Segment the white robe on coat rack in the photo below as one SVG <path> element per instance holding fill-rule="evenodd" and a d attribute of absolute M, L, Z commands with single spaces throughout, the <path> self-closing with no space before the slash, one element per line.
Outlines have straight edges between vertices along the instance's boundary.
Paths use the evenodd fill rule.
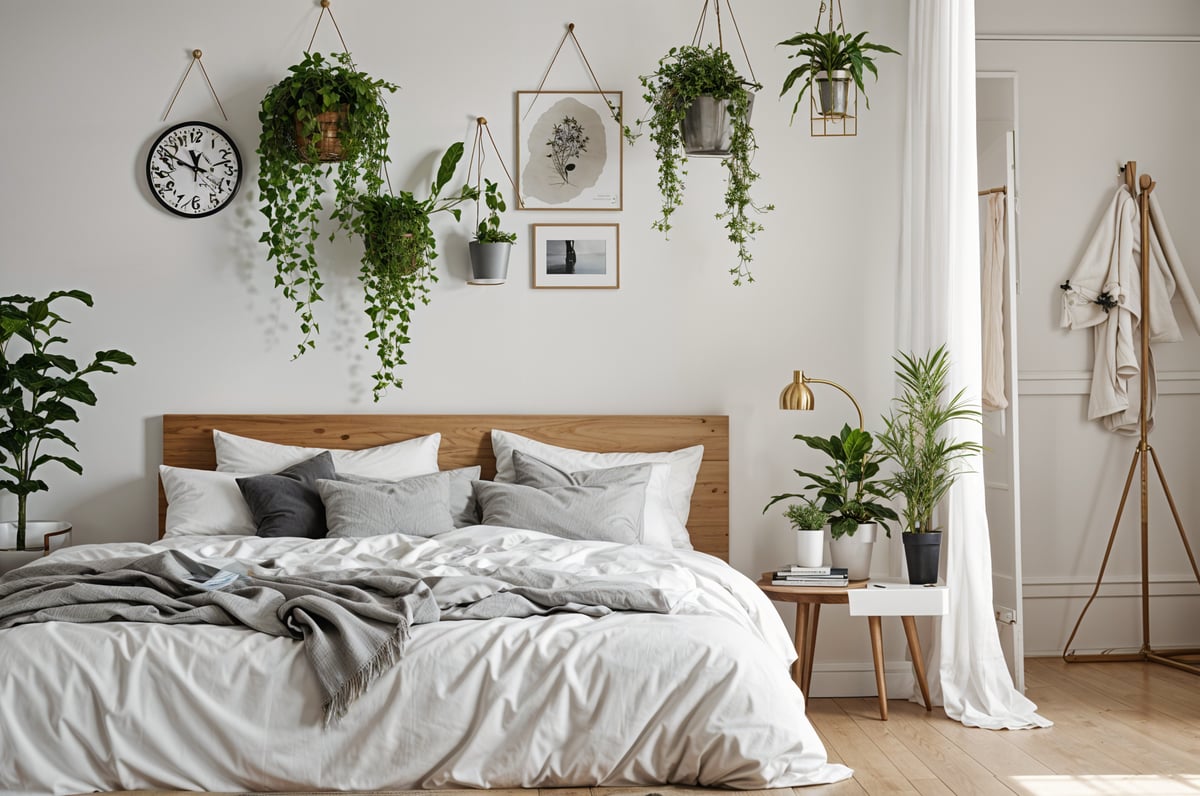
<path fill-rule="evenodd" d="M 1141 296 L 1141 228 L 1137 201 L 1124 184 L 1118 190 L 1080 262 L 1063 289 L 1061 327 L 1073 329 L 1093 328 L 1095 358 L 1088 410 L 1088 419 L 1101 420 L 1109 431 L 1129 435 L 1139 435 L 1139 399 Z M 1151 193 L 1149 202 L 1152 225 L 1150 247 L 1150 343 L 1178 342 L 1183 338 L 1170 301 L 1178 292 L 1195 326 L 1200 331 L 1200 304 L 1164 222 L 1155 194 Z M 1148 430 L 1153 427 L 1156 382 L 1152 352 L 1148 364 L 1150 390 L 1146 399 Z"/>

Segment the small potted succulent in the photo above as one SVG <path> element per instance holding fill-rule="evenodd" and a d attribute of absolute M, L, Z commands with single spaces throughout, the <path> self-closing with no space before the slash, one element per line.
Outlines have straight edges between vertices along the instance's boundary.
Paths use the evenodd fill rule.
<path fill-rule="evenodd" d="M 968 470 L 965 461 L 982 451 L 981 443 L 973 440 L 960 440 L 948 435 L 948 424 L 959 419 L 981 421 L 981 411 L 967 400 L 963 389 L 948 398 L 949 354 L 944 345 L 921 356 L 903 352 L 893 357 L 902 391 L 883 420 L 886 429 L 878 436 L 879 445 L 894 465 L 894 474 L 884 482 L 887 488 L 906 499 L 901 514 L 904 530 L 902 535 L 910 581 L 915 584 L 937 582 L 942 532 L 934 523 L 934 512 L 957 478 Z"/>
<path fill-rule="evenodd" d="M 825 526 L 831 517 L 810 500 L 806 500 L 788 505 L 784 514 L 796 532 L 797 565 L 803 567 L 817 567 L 822 565 L 824 556 L 824 546 Z"/>
<path fill-rule="evenodd" d="M 372 328 L 367 334 L 368 346 L 374 345 L 380 366 L 374 375 L 373 398 L 377 403 L 390 386 L 402 388 L 403 382 L 396 372 L 404 363 L 403 347 L 411 341 L 408 335 L 411 318 L 417 303 L 428 304 L 431 285 L 439 280 L 432 263 L 438 255 L 430 218 L 438 212 L 448 212 L 457 220 L 461 220 L 461 203 L 477 198 L 475 188 L 464 184 L 455 195 L 441 197 L 442 191 L 450 181 L 463 155 L 464 145 L 458 142 L 449 147 L 442 157 L 428 197 L 418 199 L 412 192 L 402 191 L 397 195 L 382 193 L 365 194 L 356 199 L 349 225 L 351 232 L 363 240 L 364 248 L 359 277 L 364 290 L 364 300 Z"/>
<path fill-rule="evenodd" d="M 896 512 L 883 502 L 892 495 L 886 482 L 879 477 L 881 464 L 887 456 L 873 449 L 874 441 L 870 433 L 862 429 L 851 428 L 847 423 L 839 433 L 828 437 L 795 435 L 794 439 L 804 442 L 808 447 L 826 454 L 829 460 L 823 473 L 795 470 L 796 474 L 808 482 L 804 488 L 815 492 L 821 510 L 830 514 L 830 550 L 833 567 L 847 567 L 850 580 L 860 580 L 869 577 L 870 561 L 878 525 L 883 527 L 890 539 L 889 520 L 897 520 Z M 772 497 L 766 508 L 786 499 L 808 499 L 807 495 L 790 493 Z"/>
<path fill-rule="evenodd" d="M 749 191 L 760 175 L 751 167 L 757 145 L 750 121 L 754 92 L 762 86 L 742 79 L 727 52 L 712 45 L 673 47 L 659 62 L 656 71 L 640 78 L 645 91 L 643 98 L 649 105 L 648 117 L 638 124 L 648 124 L 658 160 L 658 184 L 662 199 L 661 215 L 652 226 L 665 234 L 671 229 L 671 217 L 683 201 L 685 165 L 689 155 L 721 156 L 728 173 L 724 198 L 725 210 L 716 217 L 724 219 L 728 238 L 737 248 L 737 265 L 729 269 L 736 285 L 753 281 L 749 268 L 752 258 L 748 244 L 763 227 L 747 211 L 767 212 L 774 207 L 755 205 Z M 705 131 L 712 135 L 698 136 Z"/>
<path fill-rule="evenodd" d="M 71 457 L 52 452 L 55 447 L 78 448 L 61 426 L 79 420 L 74 404 L 95 405 L 97 398 L 87 380 L 95 373 L 116 373 L 116 366 L 136 364 L 130 355 L 120 350 L 97 350 L 90 363 L 81 366 L 69 357 L 51 351 L 52 346 L 68 342 L 60 325 L 69 323 L 54 307 L 65 298 L 93 306 L 93 299 L 86 291 L 54 291 L 43 299 L 19 295 L 0 296 L 0 475 L 0 489 L 17 496 L 17 520 L 0 523 L 0 574 L 43 555 L 68 540 L 72 525 L 65 522 L 28 520 L 27 503 L 30 494 L 50 489 L 47 483 L 34 475 L 45 465 L 56 463 L 79 475 L 83 467 Z"/>
<path fill-rule="evenodd" d="M 333 194 L 328 210 L 341 228 L 349 225 L 359 195 L 380 193 L 383 181 L 382 167 L 387 160 L 389 118 L 382 93 L 395 91 L 397 86 L 358 71 L 347 52 L 327 58 L 318 53 L 306 53 L 302 61 L 290 68 L 288 76 L 272 87 L 262 99 L 259 116 L 262 127 L 258 151 L 260 158 L 259 195 L 268 227 L 259 240 L 268 246 L 267 257 L 276 267 L 276 283 L 299 316 L 302 339 L 296 351 L 297 357 L 314 346 L 319 327 L 313 313 L 324 283 L 314 249 L 319 236 L 327 180 L 332 180 Z"/>
<path fill-rule="evenodd" d="M 477 226 L 475 238 L 468 244 L 472 271 L 472 281 L 477 284 L 502 284 L 506 279 L 511 248 L 517 237 L 515 233 L 503 231 L 500 226 L 500 214 L 506 210 L 506 204 L 499 192 L 497 183 L 485 178 L 482 198 L 477 200 Z M 488 208 L 488 214 L 480 220 L 478 213 L 480 200 Z"/>
<path fill-rule="evenodd" d="M 863 79 L 865 70 L 879 78 L 872 53 L 899 53 L 891 47 L 866 41 L 864 32 L 851 36 L 840 23 L 836 28 L 823 33 L 818 26 L 816 30 L 800 33 L 778 44 L 798 48 L 787 58 L 803 60 L 786 76 L 780 95 L 784 96 L 799 82 L 799 88 L 792 111 L 793 120 L 807 91 L 811 91 L 813 82 L 817 83 L 818 114 L 828 117 L 845 117 L 851 79 L 862 94 L 869 110 L 869 103 Z"/>

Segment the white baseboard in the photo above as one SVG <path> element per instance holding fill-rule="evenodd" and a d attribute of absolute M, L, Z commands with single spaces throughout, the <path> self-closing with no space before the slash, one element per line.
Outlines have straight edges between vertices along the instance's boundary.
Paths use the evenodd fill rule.
<path fill-rule="evenodd" d="M 875 697 L 877 692 L 874 668 L 872 662 L 832 662 L 814 665 L 810 687 L 812 697 Z M 885 661 L 885 682 L 889 699 L 908 699 L 913 692 L 915 679 L 911 663 L 905 660 L 897 661 Z"/>

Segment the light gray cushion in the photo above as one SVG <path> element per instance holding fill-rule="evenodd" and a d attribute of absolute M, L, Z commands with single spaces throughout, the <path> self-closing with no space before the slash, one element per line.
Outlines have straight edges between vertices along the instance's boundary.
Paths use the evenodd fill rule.
<path fill-rule="evenodd" d="M 479 524 L 479 513 L 472 482 L 479 479 L 481 472 L 481 466 L 473 466 L 444 471 L 440 471 L 449 476 L 448 495 L 450 515 L 455 528 L 460 528 Z M 339 474 L 338 479 L 349 483 L 362 484 L 399 483 L 395 481 L 361 477 L 353 475 Z"/>
<path fill-rule="evenodd" d="M 540 531 L 567 539 L 608 541 L 629 544 L 638 542 L 645 495 L 645 482 L 584 486 L 579 485 L 550 487 L 543 489 L 525 485 L 475 481 L 475 494 L 480 508 L 482 524 Z"/>
<path fill-rule="evenodd" d="M 326 534 L 326 518 L 323 503 L 315 487 L 316 480 L 336 478 L 332 455 L 327 451 L 273 474 L 260 475 L 236 479 L 237 485 L 252 513 L 259 537 L 294 537 L 323 538 Z"/>
<path fill-rule="evenodd" d="M 515 483 L 542 489 L 567 486 L 641 485 L 645 489 L 648 485 L 652 471 L 652 464 L 632 464 L 600 469 L 583 470 L 569 473 L 540 458 L 521 450 L 514 450 L 512 454 Z M 638 543 L 644 542 L 644 522 L 645 506 L 638 520 Z"/>
<path fill-rule="evenodd" d="M 364 537 L 393 533 L 427 537 L 450 531 L 455 528 L 450 511 L 449 490 L 450 476 L 443 471 L 393 482 L 370 481 L 357 483 L 343 480 L 318 480 L 317 488 L 325 508 L 330 537 Z"/>

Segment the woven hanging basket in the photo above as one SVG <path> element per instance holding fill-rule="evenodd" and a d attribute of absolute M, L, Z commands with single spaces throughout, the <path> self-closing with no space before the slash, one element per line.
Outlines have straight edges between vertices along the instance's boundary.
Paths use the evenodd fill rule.
<path fill-rule="evenodd" d="M 343 104 L 338 111 L 330 111 L 317 114 L 315 118 L 318 126 L 319 136 L 317 143 L 317 161 L 322 162 L 336 162 L 344 159 L 341 131 L 346 122 L 348 114 L 348 105 Z M 295 123 L 295 141 L 302 160 L 310 161 L 310 139 L 305 135 L 302 120 L 298 116 Z"/>

